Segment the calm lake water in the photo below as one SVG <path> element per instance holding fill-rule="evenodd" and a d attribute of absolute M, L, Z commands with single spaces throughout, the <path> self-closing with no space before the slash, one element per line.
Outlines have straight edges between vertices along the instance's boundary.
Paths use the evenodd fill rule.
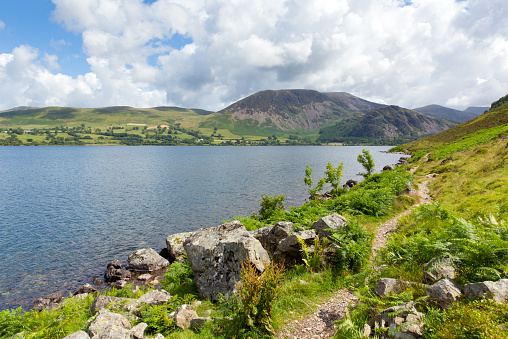
<path fill-rule="evenodd" d="M 36 297 L 55 292 L 67 294 L 94 277 L 102 277 L 107 263 L 115 258 L 125 263 L 129 254 L 140 248 L 150 247 L 158 251 L 165 246 L 165 238 L 170 234 L 219 225 L 224 220 L 258 211 L 261 194 L 285 194 L 287 207 L 298 205 L 305 201 L 307 188 L 303 183 L 306 164 L 313 166 L 315 179 L 321 177 L 327 162 L 331 161 L 335 165 L 344 161 L 344 182 L 349 179 L 361 180 L 356 174 L 363 170 L 355 159 L 363 148 L 369 149 L 375 160 L 377 172 L 386 164 L 395 164 L 401 155 L 380 153 L 390 147 L 320 146 L 267 147 L 68 147 L 0 147 L 0 309 L 22 306 L 28 311 Z"/>

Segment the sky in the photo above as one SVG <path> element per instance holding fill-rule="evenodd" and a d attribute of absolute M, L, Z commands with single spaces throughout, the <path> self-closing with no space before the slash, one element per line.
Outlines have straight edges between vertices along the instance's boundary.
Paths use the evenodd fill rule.
<path fill-rule="evenodd" d="M 488 106 L 508 92 L 508 0 L 184 0 L 18 0 L 0 2 L 0 109 L 24 106 L 104 107 L 121 105 L 139 107 L 175 106 L 216 111 L 258 91 L 284 89 L 311 89 L 323 92 L 347 92 L 367 100 L 410 108 L 434 104 L 460 109 L 472 106 Z"/>

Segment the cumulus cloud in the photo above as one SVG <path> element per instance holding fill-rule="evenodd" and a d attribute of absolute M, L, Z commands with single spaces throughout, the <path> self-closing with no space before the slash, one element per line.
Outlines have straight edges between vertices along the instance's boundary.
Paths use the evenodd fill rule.
<path fill-rule="evenodd" d="M 23 104 L 43 105 L 49 101 L 71 106 L 130 105 L 144 107 L 167 104 L 216 110 L 255 92 L 266 89 L 305 88 L 323 91 L 346 91 L 363 98 L 411 108 L 434 103 L 460 108 L 487 105 L 508 92 L 508 21 L 504 19 L 508 6 L 505 0 L 414 0 L 410 2 L 402 0 L 287 0 L 283 1 L 263 0 L 158 0 L 150 4 L 137 0 L 52 0 L 55 5 L 53 19 L 66 29 L 81 35 L 90 70 L 88 74 L 73 78 L 57 73 L 57 56 L 40 54 L 27 46 L 21 46 L 11 52 L 0 56 L 0 85 L 3 105 L 13 106 Z M 175 36 L 184 36 L 191 42 L 182 48 L 173 45 L 172 40 Z M 17 84 L 11 88 L 7 83 Z"/>

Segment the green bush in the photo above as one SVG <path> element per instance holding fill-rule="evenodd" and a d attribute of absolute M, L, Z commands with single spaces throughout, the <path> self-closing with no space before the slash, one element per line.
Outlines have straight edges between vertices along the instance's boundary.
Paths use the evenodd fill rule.
<path fill-rule="evenodd" d="M 235 300 L 233 321 L 231 325 L 228 329 L 228 337 L 235 338 L 257 338 L 272 337 L 275 333 L 272 324 L 272 319 L 271 315 L 272 305 L 279 292 L 280 284 L 283 278 L 284 270 L 282 265 L 270 263 L 266 263 L 264 273 L 259 273 L 252 261 L 247 261 L 242 264 L 241 282 L 237 282 L 237 287 L 238 295 Z"/>
<path fill-rule="evenodd" d="M 373 238 L 373 234 L 367 231 L 357 222 L 353 220 L 345 227 L 333 231 L 330 237 L 329 237 L 331 241 L 339 246 L 336 251 L 332 259 L 335 265 L 339 271 L 350 271 L 354 273 L 358 273 L 366 265 L 371 254 L 372 247 L 371 243 Z"/>
<path fill-rule="evenodd" d="M 317 271 L 321 268 L 323 263 L 322 258 L 324 249 L 327 247 L 329 240 L 325 237 L 320 243 L 319 236 L 320 235 L 316 235 L 314 242 L 314 251 L 310 251 L 307 246 L 304 240 L 297 234 L 297 239 L 300 246 L 302 255 L 302 259 L 309 270 L 313 271 Z"/>
<path fill-rule="evenodd" d="M 271 197 L 268 195 L 261 195 L 262 199 L 260 203 L 259 218 L 261 220 L 265 220 L 273 218 L 276 215 L 282 214 L 284 207 L 284 202 L 285 198 L 283 195 L 279 195 Z"/>

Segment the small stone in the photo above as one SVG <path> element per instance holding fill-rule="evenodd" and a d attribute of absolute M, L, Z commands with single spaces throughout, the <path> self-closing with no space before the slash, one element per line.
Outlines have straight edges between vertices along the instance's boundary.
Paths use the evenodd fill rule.
<path fill-rule="evenodd" d="M 152 275 L 147 273 L 145 274 L 140 275 L 137 279 L 141 281 L 148 281 L 151 277 L 152 279 Z"/>

